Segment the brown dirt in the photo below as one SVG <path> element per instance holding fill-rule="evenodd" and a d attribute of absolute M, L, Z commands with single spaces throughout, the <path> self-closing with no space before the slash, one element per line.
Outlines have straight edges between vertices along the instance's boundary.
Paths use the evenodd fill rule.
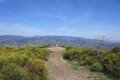
<path fill-rule="evenodd" d="M 49 64 L 48 63 L 49 68 L 49 72 L 50 80 L 89 80 L 84 74 L 79 72 L 80 71 L 73 70 L 69 64 L 63 59 L 61 55 L 64 50 L 65 52 L 65 49 L 60 47 L 52 47 L 48 49 L 52 51 L 52 52 L 49 58 L 49 62 L 48 60 Z"/>

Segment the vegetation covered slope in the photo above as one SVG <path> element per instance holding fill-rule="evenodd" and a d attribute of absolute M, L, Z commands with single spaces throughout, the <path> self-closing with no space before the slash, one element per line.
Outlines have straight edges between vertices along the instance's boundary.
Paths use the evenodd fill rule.
<path fill-rule="evenodd" d="M 0 37 L 0 45 L 3 46 L 24 46 L 28 45 L 26 46 L 30 45 L 39 46 L 47 44 L 54 45 L 58 44 L 61 45 L 65 46 L 80 47 L 91 47 L 96 46 L 94 45 L 98 43 L 98 40 L 94 39 L 89 39 L 78 37 L 62 36 L 41 36 L 27 37 L 21 36 L 7 35 L 3 35 L 1 36 Z M 102 46 L 100 47 L 105 48 L 110 48 L 114 46 L 120 46 L 120 45 L 119 41 L 118 43 L 107 42 L 103 42 L 105 43 L 100 45 Z"/>
<path fill-rule="evenodd" d="M 70 61 L 78 62 L 76 63 L 80 65 L 78 66 L 87 66 L 91 71 L 100 72 L 106 73 L 113 76 L 113 77 L 117 79 L 117 78 L 120 79 L 120 48 L 118 47 L 116 47 L 110 50 L 103 50 L 99 51 L 94 49 L 86 48 L 73 48 L 70 47 L 66 48 L 66 50 L 63 55 L 64 58 Z"/>
<path fill-rule="evenodd" d="M 35 47 L 28 47 L 16 48 L 4 47 L 0 47 L 0 80 L 47 80 L 47 74 L 48 76 L 47 71 L 45 65 L 45 60 L 46 62 L 49 55 L 49 51 L 43 48 Z"/>

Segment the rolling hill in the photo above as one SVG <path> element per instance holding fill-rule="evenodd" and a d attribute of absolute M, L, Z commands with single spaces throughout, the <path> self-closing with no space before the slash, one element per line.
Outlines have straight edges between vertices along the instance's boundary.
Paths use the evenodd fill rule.
<path fill-rule="evenodd" d="M 98 40 L 92 39 L 88 39 L 80 37 L 63 36 L 34 36 L 32 37 L 24 36 L 8 35 L 1 35 L 0 38 L 0 46 L 30 46 L 28 45 L 33 46 L 39 46 L 43 45 L 48 44 L 52 46 L 55 46 L 53 45 L 58 44 L 62 46 L 66 46 L 79 47 L 93 47 L 94 45 L 95 44 L 96 44 Z M 102 47 L 105 48 L 110 48 L 116 46 L 120 46 L 120 43 L 118 42 L 115 43 L 111 42 L 107 42 L 109 41 L 102 43 Z"/>

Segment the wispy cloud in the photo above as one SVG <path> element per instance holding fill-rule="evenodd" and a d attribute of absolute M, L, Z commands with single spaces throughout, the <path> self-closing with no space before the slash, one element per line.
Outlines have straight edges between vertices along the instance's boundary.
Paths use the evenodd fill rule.
<path fill-rule="evenodd" d="M 68 26 L 64 27 L 65 25 L 62 26 L 57 28 L 46 29 L 42 27 L 37 27 L 20 24 L 8 23 L 0 23 L 0 35 L 9 35 L 7 34 L 12 35 L 21 35 L 28 36 L 43 35 L 41 36 L 48 35 L 53 35 L 72 36 L 80 37 L 93 38 L 98 35 L 106 35 L 106 36 L 111 38 L 111 37 L 117 40 L 119 40 L 120 34 L 119 36 L 119 31 L 116 31 L 116 32 L 112 30 L 116 30 L 114 28 L 109 26 L 110 25 L 106 25 L 106 27 L 101 25 L 102 27 L 94 27 L 95 26 L 86 28 L 83 29 L 80 29 L 72 27 L 71 28 Z M 108 32 L 104 32 L 104 30 L 103 29 L 107 29 L 105 31 L 106 31 Z M 100 24 L 98 24 L 99 26 L 100 26 Z"/>
<path fill-rule="evenodd" d="M 28 36 L 39 35 L 44 35 L 46 31 L 45 31 L 42 29 L 40 29 L 28 26 L 19 24 L 11 24 L 7 23 L 9 24 L 0 24 L 0 34 L 6 35 L 4 34 L 18 35 L 24 35 Z"/>
<path fill-rule="evenodd" d="M 3 35 L 8 35 L 6 34 L 13 35 L 20 35 L 29 36 L 42 35 L 42 36 L 45 35 L 56 35 L 71 36 L 76 36 L 74 35 L 78 36 L 77 33 L 77 31 L 76 30 L 72 28 L 68 28 L 63 26 L 63 27 L 56 28 L 46 29 L 42 27 L 37 27 L 37 28 L 33 26 L 24 25 L 20 24 L 8 23 L 0 23 L 0 34 Z"/>
<path fill-rule="evenodd" d="M 47 14 L 43 13 L 45 14 L 41 13 L 33 13 L 33 15 L 38 16 L 42 16 L 47 17 L 60 19 L 65 21 L 69 20 L 65 17 L 52 14 Z"/>
<path fill-rule="evenodd" d="M 36 12 L 31 14 L 38 17 L 44 17 L 56 19 L 62 20 L 64 23 L 68 25 L 72 24 L 76 24 L 80 22 L 81 20 L 82 22 L 82 17 L 78 17 L 73 19 L 73 18 L 65 16 L 61 16 L 54 14 L 38 13 Z"/>

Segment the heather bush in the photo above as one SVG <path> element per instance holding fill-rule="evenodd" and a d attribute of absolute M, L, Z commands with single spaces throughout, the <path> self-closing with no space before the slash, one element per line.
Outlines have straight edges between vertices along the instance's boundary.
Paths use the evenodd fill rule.
<path fill-rule="evenodd" d="M 115 53 L 116 53 L 120 52 L 120 47 L 114 47 L 111 51 Z"/>
<path fill-rule="evenodd" d="M 38 47 L 40 48 L 47 48 L 51 46 L 48 44 L 44 45 Z"/>
<path fill-rule="evenodd" d="M 68 50 L 72 48 L 73 47 L 71 47 L 68 46 L 64 48 L 67 50 Z"/>
<path fill-rule="evenodd" d="M 115 75 L 119 77 L 120 77 L 120 55 L 118 55 L 113 53 L 108 55 L 103 59 L 104 70 L 108 72 L 113 75 Z M 120 54 L 120 53 L 119 52 L 119 54 Z"/>
<path fill-rule="evenodd" d="M 49 55 L 49 51 L 43 48 L 35 47 L 28 47 L 16 48 L 4 47 L 0 47 L 0 80 L 47 80 L 47 74 L 48 76 L 47 71 L 45 65 L 45 60 L 46 62 Z"/>
<path fill-rule="evenodd" d="M 101 71 L 106 73 L 107 71 L 107 73 L 116 77 L 120 78 L 120 48 L 118 47 L 116 47 L 110 50 L 99 50 L 99 51 L 95 49 L 85 48 L 71 48 L 66 50 L 63 54 L 63 58 L 68 60 L 77 62 L 77 63 L 81 65 L 79 66 L 86 66 L 90 68 L 90 70 L 98 72 L 102 72 Z"/>
<path fill-rule="evenodd" d="M 92 64 L 92 65 L 90 69 L 93 71 L 99 72 L 103 70 L 103 67 L 101 63 L 96 63 Z"/>

